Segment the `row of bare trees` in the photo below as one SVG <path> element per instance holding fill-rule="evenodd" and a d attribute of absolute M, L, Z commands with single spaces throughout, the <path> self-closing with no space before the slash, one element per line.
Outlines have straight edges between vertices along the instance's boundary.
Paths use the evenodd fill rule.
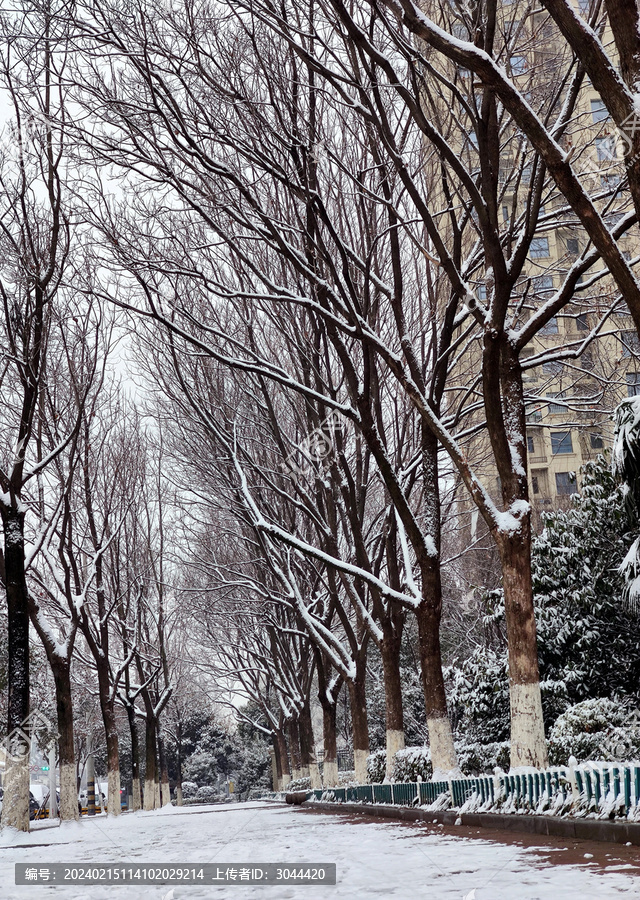
<path fill-rule="evenodd" d="M 615 282 L 611 304 L 625 303 L 640 332 L 640 287 L 619 240 L 637 236 L 639 136 L 631 131 L 620 179 L 593 184 L 580 151 L 595 139 L 582 111 L 587 80 L 598 90 L 613 122 L 623 128 L 634 111 L 638 36 L 623 26 L 630 0 L 594 0 L 586 21 L 564 0 L 547 0 L 542 5 L 365 3 L 351 10 L 337 0 L 273 4 L 247 0 L 228 5 L 195 0 L 124 5 L 113 0 L 79 0 L 73 7 L 44 1 L 6 19 L 9 53 L 3 61 L 4 83 L 14 101 L 17 154 L 3 166 L 5 264 L 3 274 L 7 439 L 0 476 L 10 634 L 10 731 L 28 715 L 28 626 L 30 613 L 56 675 L 59 720 L 68 706 L 68 671 L 79 632 L 94 662 L 108 746 L 111 798 L 119 793 L 115 704 L 123 704 L 132 724 L 144 707 L 149 779 L 162 738 L 159 721 L 172 689 L 164 639 L 166 591 L 163 474 L 169 470 L 173 505 L 182 520 L 185 557 L 182 604 L 198 624 L 216 676 L 259 703 L 281 773 L 315 766 L 309 713 L 313 689 L 322 707 L 327 778 L 334 777 L 336 700 L 343 684 L 350 694 L 356 776 L 364 779 L 369 743 L 364 690 L 368 646 L 379 647 L 384 676 L 388 767 L 405 740 L 398 658 L 406 621 L 415 615 L 433 771 L 454 771 L 456 755 L 447 709 L 441 646 L 443 536 L 457 500 L 483 521 L 500 559 L 509 649 L 512 765 L 546 765 L 530 567 L 531 529 L 526 440 L 527 370 L 590 352 L 611 310 L 589 304 L 603 278 Z M 151 465 L 133 435 L 98 428 L 107 376 L 105 347 L 125 325 L 110 325 L 114 307 L 129 315 L 163 447 Z M 579 236 L 581 252 L 554 269 L 551 289 L 540 245 L 561 228 Z M 587 333 L 547 350 L 537 338 L 557 316 L 590 318 Z M 64 641 L 51 638 L 44 611 L 27 584 L 28 569 L 62 618 Z M 610 27 L 620 61 L 620 75 L 598 37 Z M 37 538 L 25 556 L 25 510 L 38 519 Z"/>

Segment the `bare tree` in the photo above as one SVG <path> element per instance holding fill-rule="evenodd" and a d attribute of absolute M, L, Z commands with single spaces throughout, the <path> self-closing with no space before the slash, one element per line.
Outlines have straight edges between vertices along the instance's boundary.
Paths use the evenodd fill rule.
<path fill-rule="evenodd" d="M 72 439 L 73 432 L 58 434 L 58 442 L 39 458 L 34 450 L 36 434 L 47 427 L 46 406 L 41 397 L 47 383 L 47 362 L 51 329 L 62 320 L 58 297 L 70 247 L 71 229 L 64 187 L 66 156 L 66 119 L 63 77 L 66 55 L 64 39 L 53 20 L 52 6 L 40 13 L 26 4 L 18 4 L 14 10 L 2 13 L 2 29 L 6 37 L 0 57 L 0 79 L 13 116 L 3 150 L 1 182 L 0 243 L 3 258 L 0 280 L 2 343 L 0 382 L 3 391 L 2 438 L 0 453 L 0 511 L 4 534 L 3 572 L 8 606 L 9 638 L 8 731 L 17 738 L 15 764 L 8 765 L 1 823 L 26 831 L 29 827 L 29 771 L 28 748 L 20 745 L 18 728 L 29 716 L 29 599 L 25 560 L 25 523 L 29 502 L 27 487 L 63 450 Z"/>

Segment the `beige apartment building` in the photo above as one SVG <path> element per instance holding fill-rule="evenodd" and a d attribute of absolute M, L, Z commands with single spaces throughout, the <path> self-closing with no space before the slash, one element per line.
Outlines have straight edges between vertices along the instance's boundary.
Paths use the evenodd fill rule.
<path fill-rule="evenodd" d="M 612 445 L 614 409 L 624 397 L 640 395 L 640 345 L 634 325 L 624 303 L 618 299 L 612 280 L 597 263 L 583 274 L 572 302 L 537 335 L 521 356 L 526 368 L 528 471 L 535 526 L 540 525 L 540 511 L 565 506 L 578 488 L 580 466 Z M 622 137 L 613 126 L 600 95 L 585 81 L 570 127 L 563 141 L 606 222 L 611 224 L 632 207 L 623 186 Z M 559 290 L 567 273 L 587 248 L 585 231 L 566 207 L 563 197 L 552 192 L 545 197 L 535 238 L 532 242 L 525 272 L 532 309 Z M 510 61 L 512 75 L 524 90 L 531 67 L 545 67 L 554 54 L 552 33 L 547 47 L 543 41 Z M 626 258 L 640 262 L 640 242 L 636 227 L 619 241 Z M 489 465 L 486 476 L 487 487 L 500 496 L 499 484 Z M 510 213 L 511 195 L 506 191 L 502 212 L 505 223 Z M 531 13 L 532 29 L 542 16 L 549 21 L 547 12 L 540 10 Z M 515 161 L 506 156 L 501 162 L 507 176 Z M 477 289 L 481 300 L 487 297 L 487 287 L 479 279 Z M 474 453 L 480 461 L 484 455 L 481 437 Z M 590 4 L 579 0 L 576 5 L 583 13 Z M 602 37 L 604 44 L 612 43 L 606 29 Z"/>
<path fill-rule="evenodd" d="M 616 303 L 616 293 L 610 277 L 597 278 L 597 264 L 583 276 L 573 304 L 560 316 L 552 320 L 527 350 L 524 356 L 548 358 L 526 371 L 526 389 L 530 399 L 527 434 L 530 493 L 535 509 L 562 506 L 570 495 L 576 492 L 580 466 L 613 444 L 613 411 L 623 398 L 640 394 L 640 345 L 634 324 L 622 301 Z M 612 127 L 602 100 L 589 86 L 580 101 L 574 134 L 568 136 L 568 146 L 574 139 L 578 148 L 577 165 L 596 191 L 601 188 L 604 196 L 601 206 L 604 216 L 609 205 L 613 221 L 629 206 L 624 195 L 615 192 L 623 177 L 621 138 Z M 585 238 L 580 228 L 559 219 L 534 240 L 530 255 L 530 271 L 542 297 L 558 286 L 558 281 L 585 248 Z M 640 247 L 635 234 L 628 234 L 619 241 L 624 254 L 630 261 L 640 256 Z M 562 360 L 549 358 L 555 349 L 561 347 L 576 351 L 576 357 Z"/>

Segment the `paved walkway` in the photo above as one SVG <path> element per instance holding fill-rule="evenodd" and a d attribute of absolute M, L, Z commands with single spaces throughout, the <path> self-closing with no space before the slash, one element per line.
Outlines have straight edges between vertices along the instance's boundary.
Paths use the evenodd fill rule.
<path fill-rule="evenodd" d="M 42 900 L 56 896 L 68 900 L 179 900 L 183 898 L 213 898 L 281 900 L 362 900 L 379 896 L 402 900 L 593 900 L 622 897 L 640 897 L 640 865 L 638 848 L 516 837 L 451 827 L 384 822 L 360 816 L 334 815 L 278 805 L 255 803 L 224 806 L 169 808 L 156 813 L 125 814 L 117 819 L 98 818 L 55 828 L 39 827 L 27 836 L 5 831 L 0 834 L 0 896 L 6 900 Z M 263 885 L 153 886 L 131 885 L 80 887 L 14 886 L 14 864 L 18 861 L 36 866 L 59 861 L 94 866 L 103 864 L 266 863 L 336 863 L 337 886 Z"/>

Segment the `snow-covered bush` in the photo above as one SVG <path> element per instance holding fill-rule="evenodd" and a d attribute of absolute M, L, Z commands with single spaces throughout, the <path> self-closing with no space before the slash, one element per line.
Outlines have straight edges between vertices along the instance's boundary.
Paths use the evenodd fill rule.
<path fill-rule="evenodd" d="M 182 793 L 184 799 L 195 798 L 198 790 L 198 786 L 197 783 L 187 780 L 182 782 Z"/>
<path fill-rule="evenodd" d="M 310 777 L 303 777 L 298 779 L 292 780 L 287 787 L 287 791 L 292 791 L 311 790 L 311 781 Z"/>
<path fill-rule="evenodd" d="M 196 795 L 196 799 L 201 802 L 214 802 L 220 798 L 218 790 L 214 787 L 205 785 L 198 788 Z"/>
<path fill-rule="evenodd" d="M 458 666 L 448 667 L 445 671 L 448 687 L 449 704 L 454 715 L 456 731 L 465 740 L 471 743 L 480 742 L 485 743 L 500 742 L 508 739 L 510 728 L 509 686 L 506 642 L 500 640 L 498 648 L 480 647 Z M 504 603 L 501 591 L 493 591 L 486 594 L 483 601 L 485 608 L 483 620 L 486 630 L 494 629 L 499 633 L 504 613 Z"/>
<path fill-rule="evenodd" d="M 386 749 L 382 748 L 371 753 L 367 759 L 367 776 L 369 784 L 379 784 L 384 781 L 386 773 Z"/>
<path fill-rule="evenodd" d="M 495 768 L 499 767 L 508 772 L 510 764 L 510 745 L 509 741 L 485 743 L 476 742 L 456 741 L 457 758 L 460 769 L 465 776 L 474 776 L 493 773 Z"/>
<path fill-rule="evenodd" d="M 201 784 L 210 784 L 215 781 L 219 770 L 217 758 L 215 754 L 207 749 L 193 752 L 185 763 L 183 769 L 185 776 L 189 779 Z"/>
<path fill-rule="evenodd" d="M 404 748 L 396 753 L 392 773 L 392 780 L 397 783 L 417 782 L 418 778 L 422 781 L 430 781 L 432 777 L 432 768 L 430 754 L 430 748 L 425 746 Z"/>
<path fill-rule="evenodd" d="M 343 771 L 338 773 L 338 786 L 345 786 L 357 784 L 355 777 L 355 770 L 349 770 L 347 771 Z"/>
<path fill-rule="evenodd" d="M 549 760 L 552 765 L 566 765 L 570 756 L 574 756 L 579 762 L 601 760 L 614 760 L 620 762 L 640 759 L 640 723 L 638 715 L 625 704 L 606 698 L 598 698 L 583 701 L 571 707 L 557 719 L 549 735 Z"/>

